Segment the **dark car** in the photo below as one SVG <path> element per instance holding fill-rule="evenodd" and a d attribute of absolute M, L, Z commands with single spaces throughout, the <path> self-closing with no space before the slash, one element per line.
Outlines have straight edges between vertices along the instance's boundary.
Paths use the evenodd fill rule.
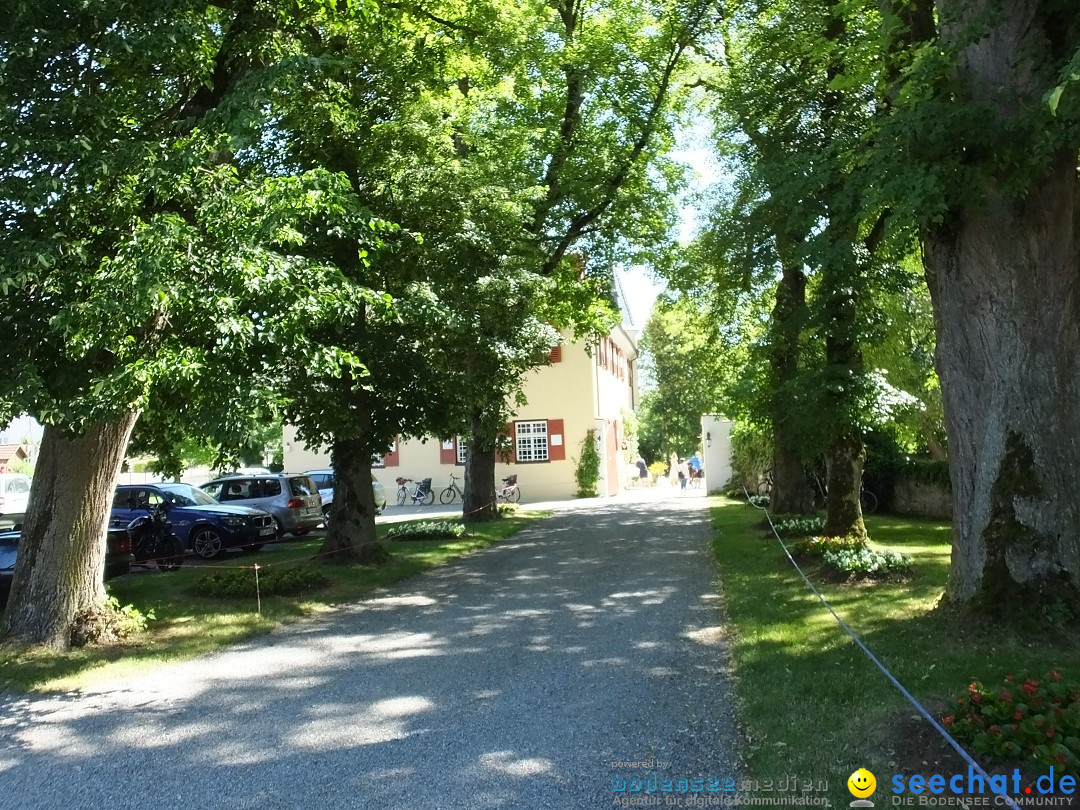
<path fill-rule="evenodd" d="M 133 557 L 131 551 L 131 543 L 126 528 L 119 530 L 109 528 L 103 580 L 108 580 L 129 572 Z M 17 550 L 21 532 L 17 531 L 0 532 L 0 610 L 6 605 L 11 587 L 17 555 Z"/>
<path fill-rule="evenodd" d="M 305 474 L 285 474 L 253 475 L 239 474 L 222 477 L 203 485 L 201 489 L 223 503 L 241 504 L 261 509 L 270 513 L 274 520 L 278 536 L 288 535 L 303 536 L 323 522 L 322 499 L 314 482 Z"/>
<path fill-rule="evenodd" d="M 148 506 L 165 504 L 172 529 L 186 550 L 207 559 L 214 558 L 225 549 L 238 549 L 255 550 L 275 538 L 276 530 L 271 515 L 262 510 L 241 505 L 221 504 L 197 487 L 180 483 L 162 483 L 149 485 L 123 485 L 116 488 L 110 519 L 110 528 L 123 528 L 134 519 L 146 513 Z"/>

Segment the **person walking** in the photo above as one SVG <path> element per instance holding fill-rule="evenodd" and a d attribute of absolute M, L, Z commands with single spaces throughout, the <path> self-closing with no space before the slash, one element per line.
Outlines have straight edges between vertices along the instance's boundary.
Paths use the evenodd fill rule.
<path fill-rule="evenodd" d="M 643 457 L 640 454 L 636 462 L 636 466 L 638 471 L 639 482 L 641 486 L 645 486 L 649 476 L 648 467 Z"/>
<path fill-rule="evenodd" d="M 700 482 L 703 477 L 703 461 L 699 452 L 697 452 L 687 461 L 692 484 L 695 488 L 700 486 Z"/>
<path fill-rule="evenodd" d="M 679 458 L 677 466 L 677 476 L 679 481 L 681 493 L 685 494 L 687 489 L 687 485 L 689 478 L 689 468 L 685 459 Z"/>

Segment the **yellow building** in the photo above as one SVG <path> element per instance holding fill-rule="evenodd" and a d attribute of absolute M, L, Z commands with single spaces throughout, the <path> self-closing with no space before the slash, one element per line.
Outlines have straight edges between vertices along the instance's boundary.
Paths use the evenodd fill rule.
<path fill-rule="evenodd" d="M 552 364 L 531 370 L 523 388 L 527 403 L 515 413 L 509 429 L 513 449 L 509 463 L 497 463 L 495 480 L 517 474 L 523 502 L 569 499 L 576 495 L 575 471 L 588 431 L 593 430 L 601 460 L 600 495 L 615 495 L 635 472 L 624 452 L 624 413 L 635 411 L 638 405 L 636 332 L 622 325 L 592 346 L 592 357 L 583 343 L 566 343 L 552 351 Z M 431 477 L 436 494 L 449 483 L 451 474 L 462 476 L 466 450 L 465 443 L 456 437 L 447 439 L 410 440 L 396 444 L 374 471 L 392 503 L 398 475 L 415 480 Z M 284 440 L 285 469 L 292 472 L 329 468 L 330 460 L 326 450 L 312 451 L 296 439 L 294 427 L 286 426 Z"/>

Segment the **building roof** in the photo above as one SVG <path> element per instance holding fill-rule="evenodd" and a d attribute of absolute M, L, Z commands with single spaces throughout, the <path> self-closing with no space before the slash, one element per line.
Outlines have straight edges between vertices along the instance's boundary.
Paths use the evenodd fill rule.
<path fill-rule="evenodd" d="M 19 444 L 2 444 L 0 447 L 0 464 L 5 464 L 13 459 L 17 458 L 25 460 L 29 460 L 29 455 L 25 448 Z"/>

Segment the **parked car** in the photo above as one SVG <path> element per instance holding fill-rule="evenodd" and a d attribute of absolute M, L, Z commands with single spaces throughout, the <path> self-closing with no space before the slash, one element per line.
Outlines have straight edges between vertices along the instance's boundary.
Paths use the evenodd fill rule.
<path fill-rule="evenodd" d="M 274 540 L 277 532 L 271 515 L 264 510 L 236 504 L 221 504 L 201 489 L 185 483 L 162 483 L 146 485 L 125 485 L 116 487 L 110 520 L 110 528 L 123 527 L 146 512 L 148 507 L 165 503 L 172 528 L 186 550 L 207 559 L 214 558 L 224 550 L 241 548 L 254 551 L 266 542 Z"/>
<path fill-rule="evenodd" d="M 0 515 L 21 515 L 25 513 L 28 503 L 32 481 L 30 477 L 23 474 L 13 473 L 0 473 Z"/>
<path fill-rule="evenodd" d="M 304 473 L 315 482 L 323 501 L 322 509 L 324 518 L 324 525 L 329 528 L 331 507 L 334 499 L 335 477 L 334 471 L 330 469 L 310 470 Z M 371 479 L 375 504 L 375 511 L 377 515 L 382 513 L 386 506 L 386 498 L 384 488 L 372 473 Z"/>
<path fill-rule="evenodd" d="M 107 537 L 107 547 L 103 577 L 106 581 L 129 572 L 133 560 L 131 543 L 126 528 L 119 530 L 109 529 Z M 21 535 L 20 531 L 0 532 L 0 610 L 6 605 L 10 592 L 17 555 L 18 545 Z"/>
<path fill-rule="evenodd" d="M 201 486 L 205 492 L 223 504 L 233 504 L 255 507 L 266 511 L 272 516 L 278 538 L 288 533 L 301 537 L 323 522 L 322 499 L 315 484 L 309 476 L 302 474 L 271 474 L 267 475 L 231 475 L 216 479 Z"/>

